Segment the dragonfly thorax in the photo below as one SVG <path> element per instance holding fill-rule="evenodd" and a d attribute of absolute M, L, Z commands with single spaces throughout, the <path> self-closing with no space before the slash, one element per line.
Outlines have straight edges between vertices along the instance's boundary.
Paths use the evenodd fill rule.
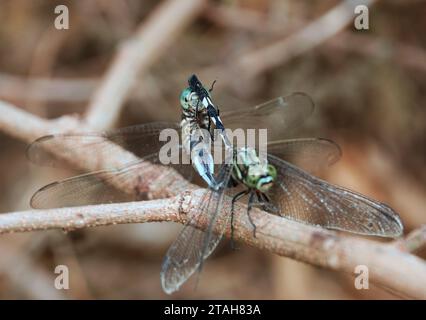
<path fill-rule="evenodd" d="M 181 92 L 180 99 L 180 103 L 183 110 L 183 112 L 189 112 L 194 114 L 197 112 L 206 112 L 206 108 L 202 102 L 200 100 L 196 92 L 192 91 L 189 87 L 185 89 Z"/>
<path fill-rule="evenodd" d="M 267 159 L 263 160 L 258 157 L 255 149 L 251 148 L 241 148 L 235 153 L 234 164 L 232 175 L 233 179 L 244 184 L 251 189 L 255 189 L 261 192 L 267 192 L 273 184 L 277 174 L 274 166 L 268 164 Z"/>

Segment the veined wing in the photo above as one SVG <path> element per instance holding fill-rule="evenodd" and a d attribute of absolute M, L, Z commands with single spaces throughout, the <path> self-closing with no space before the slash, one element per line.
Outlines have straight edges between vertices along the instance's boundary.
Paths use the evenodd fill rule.
<path fill-rule="evenodd" d="M 266 153 L 274 155 L 312 174 L 317 175 L 338 161 L 341 157 L 342 153 L 340 147 L 334 142 L 330 140 L 321 138 L 302 138 L 298 139 L 293 139 L 268 142 Z"/>
<path fill-rule="evenodd" d="M 44 136 L 36 140 L 27 147 L 27 156 L 30 161 L 36 164 L 57 167 L 64 167 L 66 163 L 82 153 L 93 155 L 90 159 L 92 163 L 88 163 L 86 167 L 96 167 L 96 164 L 102 161 L 102 157 L 106 157 L 120 150 L 121 147 L 137 156 L 141 158 L 159 151 L 166 141 L 160 141 L 159 136 L 162 131 L 166 129 L 175 130 L 180 137 L 180 129 L 179 124 L 167 122 L 154 122 L 97 133 L 65 134 L 57 134 Z M 117 166 L 121 167 L 136 160 L 130 156 L 122 158 Z M 55 154 L 50 151 L 55 149 Z"/>
<path fill-rule="evenodd" d="M 274 205 L 278 207 L 281 215 L 301 222 L 360 234 L 387 237 L 399 237 L 403 231 L 403 226 L 398 214 L 390 207 L 353 191 L 328 183 L 309 174 L 291 164 L 269 154 L 268 159 L 270 163 L 276 167 L 278 174 L 276 183 L 270 193 Z"/>
<path fill-rule="evenodd" d="M 311 174 L 317 175 L 325 171 L 330 166 L 337 162 L 340 158 L 342 153 L 340 147 L 334 142 L 330 140 L 321 138 L 300 138 L 296 139 L 288 139 L 268 142 L 262 154 L 262 149 L 256 146 L 257 153 L 259 157 L 266 157 L 268 153 L 276 156 L 301 168 Z M 213 156 L 222 159 L 226 151 L 223 144 L 219 143 L 217 148 L 213 148 Z M 216 155 L 216 152 L 220 152 L 222 155 Z"/>
<path fill-rule="evenodd" d="M 120 202 L 134 201 L 146 198 L 145 190 L 151 181 L 159 178 L 164 185 L 169 185 L 176 182 L 175 174 L 179 173 L 190 182 L 194 173 L 188 161 L 177 164 L 170 164 L 166 167 L 161 168 L 161 178 L 158 177 L 158 171 L 153 171 L 152 165 L 161 165 L 159 154 L 156 153 L 119 168 L 108 169 L 89 173 L 54 182 L 45 186 L 40 189 L 32 196 L 30 204 L 34 208 L 44 209 L 49 208 L 65 207 L 89 205 Z M 175 186 L 184 189 L 186 186 Z"/>
<path fill-rule="evenodd" d="M 229 217 L 226 210 L 222 210 L 223 202 L 228 182 L 230 178 L 232 168 L 232 164 L 224 164 L 215 180 L 222 183 L 216 190 L 212 189 L 207 190 L 203 196 L 197 215 L 192 218 L 185 226 L 169 249 L 163 262 L 161 273 L 161 283 L 164 291 L 169 294 L 177 290 L 197 269 L 201 270 L 202 263 L 214 250 L 223 236 Z M 205 218 L 208 223 L 208 228 L 204 231 L 196 228 L 195 226 L 199 225 L 198 221 L 204 220 Z"/>
<path fill-rule="evenodd" d="M 289 130 L 293 129 L 302 123 L 314 111 L 314 105 L 313 101 L 307 94 L 297 92 L 290 95 L 277 98 L 251 108 L 243 108 L 221 113 L 221 118 L 226 128 L 233 129 L 241 128 L 245 130 L 248 129 L 268 129 L 268 139 L 273 140 L 283 137 Z"/>

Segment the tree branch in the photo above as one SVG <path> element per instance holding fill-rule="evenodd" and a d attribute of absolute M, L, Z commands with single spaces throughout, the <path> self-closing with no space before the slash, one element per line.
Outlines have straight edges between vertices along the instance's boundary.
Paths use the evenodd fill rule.
<path fill-rule="evenodd" d="M 395 241 L 395 246 L 396 246 L 401 250 L 408 252 L 415 252 L 421 249 L 426 247 L 426 225 L 422 225 L 422 226 L 414 230 L 407 235 L 404 239 L 400 239 Z"/>
<path fill-rule="evenodd" d="M 2 72 L 0 75 L 0 96 L 4 99 L 16 101 L 28 100 L 33 101 L 53 101 L 82 102 L 86 102 L 95 89 L 99 79 L 86 78 L 74 79 L 61 78 L 57 77 L 53 78 L 43 77 L 31 77 L 27 78 Z"/>
<path fill-rule="evenodd" d="M 141 72 L 146 71 L 149 66 L 163 53 L 168 52 L 164 49 L 172 43 L 182 31 L 187 24 L 199 13 L 206 3 L 206 0 L 168 0 L 160 5 L 151 15 L 147 21 L 141 25 L 134 36 L 122 44 L 109 69 L 106 74 L 102 84 L 93 97 L 86 114 L 87 123 L 95 130 L 101 130 L 110 127 L 118 117 L 119 111 L 129 93 Z"/>

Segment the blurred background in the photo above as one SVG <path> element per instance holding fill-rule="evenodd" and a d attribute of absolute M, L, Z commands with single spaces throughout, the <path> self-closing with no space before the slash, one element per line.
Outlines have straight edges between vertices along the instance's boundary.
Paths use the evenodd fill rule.
<path fill-rule="evenodd" d="M 298 136 L 319 136 L 336 140 L 344 151 L 341 161 L 324 174 L 326 179 L 387 203 L 400 213 L 407 232 L 426 223 L 426 35 L 426 2 L 421 0 L 368 1 L 369 30 L 356 30 L 353 22 L 356 16 L 352 11 L 347 17 L 338 11 L 343 1 L 295 0 L 226 0 L 205 2 L 204 7 L 157 53 L 157 57 L 141 75 L 127 98 L 116 127 L 160 120 L 179 120 L 179 94 L 190 74 L 196 73 L 206 85 L 217 80 L 213 93 L 214 100 L 222 109 L 249 106 L 296 91 L 306 92 L 315 100 L 315 113 L 298 132 Z M 36 0 L 1 0 L 0 5 L 0 98 L 41 117 L 54 118 L 67 114 L 83 114 L 92 96 L 112 62 L 120 44 L 140 29 L 168 1 L 111 0 L 69 1 Z M 7 299 L 107 299 L 141 299 L 170 297 L 162 292 L 159 278 L 162 257 L 182 226 L 169 223 L 102 227 L 68 232 L 56 231 L 3 235 L 0 239 L 0 299 Z M 232 251 L 227 240 L 219 248 L 206 264 L 196 292 L 193 279 L 171 297 L 178 298 L 326 299 L 379 299 L 400 297 L 371 284 L 369 290 L 355 290 L 352 276 L 320 269 L 239 244 L 239 250 Z M 33 192 L 43 185 L 65 175 L 69 176 L 77 172 L 59 172 L 29 164 L 25 157 L 26 144 L 0 132 L 0 213 L 29 209 L 29 200 Z M 67 265 L 70 270 L 70 290 L 56 290 L 53 285 L 56 265 Z M 69 30 L 57 30 L 54 26 L 56 5 L 66 5 L 69 9 Z M 176 10 L 175 16 L 184 14 L 188 7 L 182 5 L 182 11 Z M 324 23 L 314 24 L 328 15 L 332 17 Z M 159 40 L 163 35 L 160 28 L 156 36 Z M 424 259 L 426 252 L 417 252 Z M 340 19 L 347 21 L 339 26 Z"/>

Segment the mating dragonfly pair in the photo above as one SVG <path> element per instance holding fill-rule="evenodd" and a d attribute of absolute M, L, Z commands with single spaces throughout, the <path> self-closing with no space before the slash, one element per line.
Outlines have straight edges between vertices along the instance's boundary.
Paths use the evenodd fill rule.
<path fill-rule="evenodd" d="M 135 200 L 140 200 L 141 192 L 133 188 L 127 193 L 114 188 L 114 180 L 124 184 L 134 185 L 135 177 L 143 178 L 143 168 L 148 163 L 160 165 L 159 150 L 165 143 L 158 140 L 162 130 L 172 128 L 180 131 L 182 144 L 178 146 L 190 158 L 193 169 L 187 164 L 169 164 L 188 180 L 192 180 L 194 171 L 208 184 L 199 207 L 198 214 L 187 223 L 168 251 L 162 266 L 161 281 L 164 292 L 173 293 L 197 270 L 201 270 L 202 263 L 216 248 L 226 229 L 230 225 L 232 238 L 234 227 L 233 219 L 235 203 L 247 199 L 247 217 L 253 228 L 253 236 L 256 236 L 256 227 L 250 216 L 251 208 L 257 207 L 267 212 L 308 224 L 360 234 L 387 237 L 396 237 L 402 234 L 403 226 L 397 213 L 390 207 L 360 194 L 324 181 L 314 175 L 336 162 L 341 157 L 341 151 L 337 144 L 327 139 L 317 138 L 278 140 L 267 143 L 267 156 L 261 159 L 254 147 L 234 148 L 227 137 L 225 128 L 255 129 L 268 128 L 268 136 L 281 137 L 291 129 L 300 124 L 313 112 L 314 104 L 307 94 L 298 93 L 278 98 L 254 107 L 220 114 L 217 107 L 213 103 L 209 92 L 194 75 L 189 78 L 189 87 L 182 91 L 180 99 L 182 110 L 182 123 L 155 123 L 139 125 L 101 133 L 65 134 L 50 135 L 38 139 L 28 147 L 27 154 L 30 160 L 37 164 L 60 165 L 64 161 L 52 155 L 49 150 L 61 150 L 72 153 L 65 145 L 72 146 L 72 152 L 88 152 L 96 157 L 97 153 L 107 155 L 117 144 L 135 154 L 138 158 L 131 157 L 122 161 L 119 167 L 85 174 L 49 184 L 36 192 L 30 201 L 33 208 L 47 208 L 84 205 Z M 194 140 L 194 132 L 204 129 L 210 132 L 213 126 L 219 134 L 231 159 L 219 165 L 215 165 L 207 145 L 199 135 Z M 198 219 L 207 219 L 209 225 L 205 231 L 196 228 Z"/>

